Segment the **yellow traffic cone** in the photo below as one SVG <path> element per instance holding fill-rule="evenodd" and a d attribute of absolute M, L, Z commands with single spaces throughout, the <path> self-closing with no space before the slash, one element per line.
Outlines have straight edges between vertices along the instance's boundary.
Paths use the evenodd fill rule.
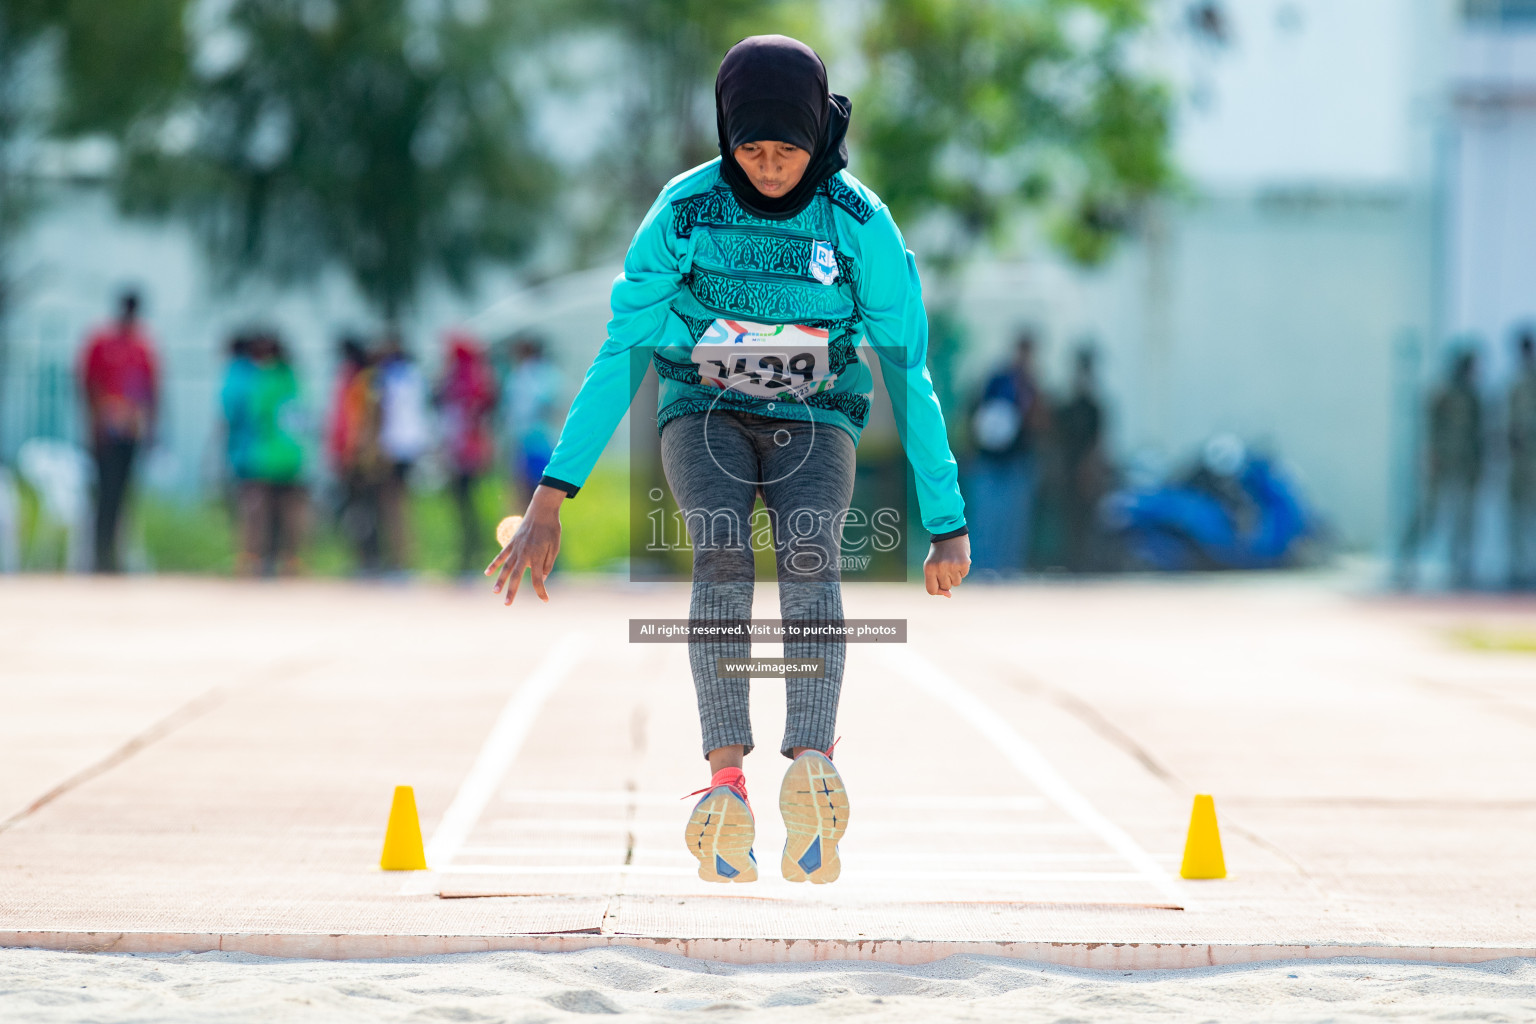
<path fill-rule="evenodd" d="M 1212 795 L 1195 795 L 1180 874 L 1184 879 L 1221 879 L 1227 876 Z"/>
<path fill-rule="evenodd" d="M 427 866 L 413 789 L 409 786 L 396 786 L 394 793 L 380 864 L 382 870 L 425 870 Z"/>

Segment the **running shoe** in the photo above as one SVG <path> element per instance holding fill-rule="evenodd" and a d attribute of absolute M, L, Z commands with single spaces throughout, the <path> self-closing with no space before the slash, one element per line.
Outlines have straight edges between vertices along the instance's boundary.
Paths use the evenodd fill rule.
<path fill-rule="evenodd" d="M 685 830 L 685 838 L 688 848 L 699 861 L 699 878 L 710 882 L 748 882 L 757 880 L 758 873 L 753 846 L 755 835 L 755 822 L 747 796 L 743 772 L 738 768 L 724 768 L 713 776 L 710 786 L 691 795 L 704 794 L 693 810 Z"/>
<path fill-rule="evenodd" d="M 792 762 L 781 786 L 780 805 L 787 837 L 781 863 L 783 878 L 795 882 L 810 881 L 818 885 L 835 881 L 841 872 L 837 844 L 846 831 L 850 815 L 848 796 L 842 780 L 828 755 L 817 751 L 806 751 Z"/>

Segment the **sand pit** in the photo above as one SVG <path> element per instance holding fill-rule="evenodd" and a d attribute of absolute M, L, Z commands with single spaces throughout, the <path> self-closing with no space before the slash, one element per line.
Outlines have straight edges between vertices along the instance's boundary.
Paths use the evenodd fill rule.
<path fill-rule="evenodd" d="M 1081 971 L 988 957 L 954 957 L 918 968 L 836 962 L 800 965 L 735 966 L 636 949 L 606 949 L 563 954 L 506 952 L 381 961 L 292 961 L 222 953 L 166 955 L 74 954 L 35 950 L 0 950 L 0 1018 L 10 1022 L 199 1022 L 557 1021 L 604 1014 L 645 1021 L 706 1020 L 795 1021 L 816 1018 L 888 1022 L 973 1021 L 1184 1021 L 1201 1020 L 1330 1021 L 1523 1021 L 1536 1019 L 1536 960 L 1505 960 L 1470 967 L 1350 959 L 1133 973 Z"/>

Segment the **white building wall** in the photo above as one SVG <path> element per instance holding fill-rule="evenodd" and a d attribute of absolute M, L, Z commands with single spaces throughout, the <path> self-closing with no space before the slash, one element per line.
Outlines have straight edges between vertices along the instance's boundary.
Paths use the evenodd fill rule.
<path fill-rule="evenodd" d="M 1514 324 L 1536 320 L 1536 127 L 1536 29 L 1495 31 L 1485 29 L 1466 32 L 1459 41 L 1457 74 L 1453 83 L 1454 115 L 1447 141 L 1448 186 L 1447 291 L 1448 328 L 1457 334 L 1474 334 L 1494 343 L 1487 351 L 1490 377 L 1501 380 L 1509 368 L 1508 332 Z"/>

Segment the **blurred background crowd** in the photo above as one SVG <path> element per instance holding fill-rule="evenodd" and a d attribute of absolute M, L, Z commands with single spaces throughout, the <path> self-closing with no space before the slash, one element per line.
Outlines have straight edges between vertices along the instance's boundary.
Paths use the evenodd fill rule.
<path fill-rule="evenodd" d="M 1398 587 L 1529 588 L 1536 576 L 1536 191 L 1536 0 L 621 0 L 0 0 L 0 569 L 403 575 L 472 573 L 491 556 L 493 522 L 524 503 L 607 320 L 607 290 L 632 229 L 667 178 L 715 154 L 711 84 L 720 53 L 744 34 L 782 30 L 816 44 L 854 108 L 851 170 L 890 203 L 925 276 L 932 369 L 960 460 L 979 575 L 1279 568 L 1365 555 Z M 567 504 L 566 569 L 621 569 L 629 547 L 623 430 L 578 500 Z M 877 428 L 861 447 L 861 463 L 900 458 Z"/>
<path fill-rule="evenodd" d="M 220 450 L 219 489 L 232 526 L 233 568 L 238 575 L 294 575 L 305 571 L 304 553 L 317 503 L 356 574 L 403 574 L 415 565 L 411 505 L 417 463 L 432 459 L 431 485 L 451 500 L 454 531 L 452 571 L 467 575 L 482 567 L 491 527 L 482 514 L 481 486 L 504 470 L 512 502 L 527 502 L 552 453 L 565 410 L 560 372 L 546 356 L 543 340 L 531 333 L 513 335 L 492 350 L 462 329 L 444 334 L 440 374 L 430 379 L 393 327 L 373 339 L 350 334 L 337 341 L 334 376 L 327 388 L 304 382 L 279 331 L 268 327 L 241 329 L 229 339 L 218 393 Z M 162 385 L 156 346 L 140 317 L 141 296 L 131 290 L 121 294 L 115 319 L 90 334 L 81 351 L 77 378 L 86 421 L 87 452 L 53 439 L 34 438 L 22 446 L 22 479 L 73 513 L 60 516 L 67 527 L 80 523 L 91 505 L 90 564 L 94 572 L 120 573 L 123 515 L 137 458 L 157 441 Z M 497 490 L 491 506 L 507 504 Z"/>

